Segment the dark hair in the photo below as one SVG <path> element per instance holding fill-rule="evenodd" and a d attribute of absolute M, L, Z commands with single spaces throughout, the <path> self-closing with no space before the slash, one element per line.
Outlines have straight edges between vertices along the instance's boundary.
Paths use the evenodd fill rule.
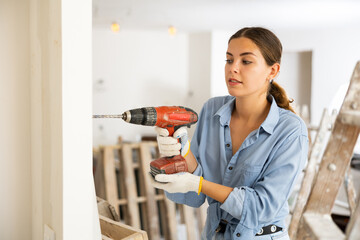
<path fill-rule="evenodd" d="M 274 33 L 267 29 L 259 27 L 247 27 L 241 29 L 231 36 L 228 42 L 229 44 L 232 39 L 244 37 L 249 39 L 256 44 L 263 56 L 268 66 L 271 66 L 276 63 L 280 64 L 281 60 L 282 52 L 282 45 L 280 41 Z M 279 84 L 274 82 L 271 79 L 268 90 L 268 94 L 271 94 L 275 99 L 278 106 L 285 109 L 289 110 L 295 113 L 294 109 L 290 105 L 294 100 L 289 100 L 285 91 Z"/>

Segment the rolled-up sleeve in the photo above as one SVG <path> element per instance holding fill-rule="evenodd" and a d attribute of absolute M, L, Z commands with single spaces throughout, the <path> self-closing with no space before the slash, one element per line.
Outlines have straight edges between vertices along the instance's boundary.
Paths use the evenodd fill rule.
<path fill-rule="evenodd" d="M 282 146 L 277 149 L 273 157 L 264 171 L 263 177 L 251 188 L 247 186 L 239 187 L 235 187 L 224 203 L 221 206 L 221 208 L 241 221 L 239 223 L 250 229 L 256 228 L 259 224 L 271 222 L 286 202 L 290 194 L 296 178 L 304 166 L 307 158 L 308 144 L 308 139 L 306 135 L 298 135 L 294 137 L 287 139 Z"/>
<path fill-rule="evenodd" d="M 241 188 L 234 188 L 232 192 L 229 195 L 224 203 L 220 205 L 220 208 L 232 215 L 234 217 L 240 219 L 240 218 L 242 214 L 243 206 L 245 195 L 245 191 L 244 189 L 240 187 Z"/>

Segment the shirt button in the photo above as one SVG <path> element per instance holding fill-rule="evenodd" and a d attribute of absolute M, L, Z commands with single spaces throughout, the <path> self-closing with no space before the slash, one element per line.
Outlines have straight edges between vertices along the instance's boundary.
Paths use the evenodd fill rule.
<path fill-rule="evenodd" d="M 226 144 L 226 147 L 230 147 L 230 144 Z"/>
<path fill-rule="evenodd" d="M 239 233 L 237 233 L 236 236 L 239 237 L 242 235 Z"/>
<path fill-rule="evenodd" d="M 234 168 L 231 166 L 227 169 L 232 170 Z"/>

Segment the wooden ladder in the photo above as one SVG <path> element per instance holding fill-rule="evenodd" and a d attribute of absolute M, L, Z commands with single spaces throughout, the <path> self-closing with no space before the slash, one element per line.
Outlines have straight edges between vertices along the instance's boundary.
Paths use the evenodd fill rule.
<path fill-rule="evenodd" d="M 289 233 L 290 239 L 295 239 L 295 235 L 298 229 L 299 222 L 302 215 L 307 201 L 309 197 L 313 182 L 316 176 L 318 167 L 320 163 L 322 157 L 331 131 L 337 114 L 335 110 L 331 115 L 328 114 L 328 110 L 324 109 L 322 117 L 318 128 L 308 131 L 310 135 L 312 131 L 317 131 L 313 142 L 309 142 L 309 146 L 308 161 L 306 168 L 304 170 L 304 176 L 302 180 L 301 188 L 297 193 L 297 197 L 294 209 L 291 208 L 291 214 L 291 220 L 289 228 Z M 291 204 L 292 207 L 295 204 Z"/>
<path fill-rule="evenodd" d="M 315 156 L 309 158 L 310 170 L 304 177 L 307 181 L 302 183 L 302 187 L 306 188 L 305 195 L 309 192 L 306 204 L 302 202 L 297 202 L 297 204 L 303 204 L 300 208 L 303 213 L 294 220 L 294 215 L 289 230 L 292 239 L 313 239 L 325 240 L 360 239 L 360 211 L 359 200 L 356 205 L 352 199 L 353 205 L 349 202 L 353 207 L 350 221 L 344 234 L 331 219 L 331 212 L 334 204 L 340 187 L 344 182 L 346 175 L 349 171 L 350 161 L 352 157 L 354 147 L 360 132 L 360 62 L 358 62 L 355 67 L 347 93 L 338 115 L 337 116 L 328 142 L 320 164 L 317 173 L 310 171 L 315 171 L 314 165 L 316 161 L 311 161 Z M 316 150 L 314 145 L 312 152 Z M 312 175 L 307 178 L 306 175 Z M 296 238 L 294 236 L 296 231 Z"/>

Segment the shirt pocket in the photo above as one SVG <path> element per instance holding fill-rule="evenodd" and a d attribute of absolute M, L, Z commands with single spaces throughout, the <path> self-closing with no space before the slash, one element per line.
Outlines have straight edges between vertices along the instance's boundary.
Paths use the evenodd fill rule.
<path fill-rule="evenodd" d="M 239 177 L 240 179 L 239 184 L 242 186 L 246 186 L 250 187 L 254 185 L 256 180 L 258 179 L 262 169 L 262 166 L 261 166 L 244 165 L 239 168 Z"/>

